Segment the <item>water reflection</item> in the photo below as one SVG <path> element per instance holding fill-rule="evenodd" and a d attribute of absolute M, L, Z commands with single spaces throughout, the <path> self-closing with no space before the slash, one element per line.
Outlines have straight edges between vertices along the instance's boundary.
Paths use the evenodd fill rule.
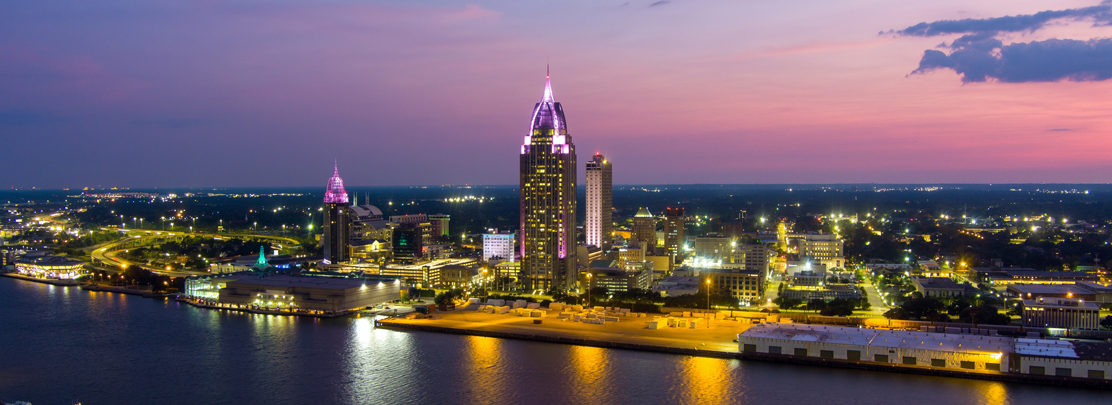
<path fill-rule="evenodd" d="M 579 403 L 612 403 L 613 393 L 611 381 L 618 377 L 609 374 L 613 372 L 610 365 L 610 352 L 606 349 L 583 346 L 568 346 L 569 358 L 573 377 L 570 382 L 573 386 L 572 392 L 576 394 L 572 402 Z"/>
<path fill-rule="evenodd" d="M 687 357 L 684 361 L 684 370 L 683 374 L 689 378 L 687 397 L 694 402 L 702 404 L 720 404 L 734 401 L 728 394 L 727 390 L 728 384 L 726 380 L 730 374 L 726 360 L 721 359 L 698 357 Z"/>
<path fill-rule="evenodd" d="M 1009 403 L 1007 390 L 1005 384 L 998 382 L 984 382 L 980 390 L 982 397 L 981 404 L 988 405 L 1003 405 Z"/>

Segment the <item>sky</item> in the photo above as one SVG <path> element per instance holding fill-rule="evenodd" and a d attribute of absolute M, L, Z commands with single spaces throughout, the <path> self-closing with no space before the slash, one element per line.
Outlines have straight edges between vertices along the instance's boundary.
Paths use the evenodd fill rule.
<path fill-rule="evenodd" d="M 0 184 L 3 188 L 325 186 L 335 161 L 349 186 L 517 184 L 519 149 L 550 67 L 555 100 L 562 102 L 581 165 L 597 151 L 613 163 L 616 184 L 770 183 L 1110 183 L 1112 167 L 1112 0 L 937 0 L 928 2 L 847 0 L 477 1 L 314 1 L 12 0 L 0 2 Z"/>

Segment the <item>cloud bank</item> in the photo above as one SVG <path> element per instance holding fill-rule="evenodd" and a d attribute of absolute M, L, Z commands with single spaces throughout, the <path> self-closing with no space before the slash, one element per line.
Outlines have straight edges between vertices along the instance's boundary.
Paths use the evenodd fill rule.
<path fill-rule="evenodd" d="M 994 81 L 1011 83 L 1069 81 L 1102 81 L 1112 78 L 1112 38 L 1096 38 L 1088 40 L 1054 39 L 1004 45 L 1000 37 L 1003 33 L 1034 32 L 1053 22 L 1091 20 L 1095 26 L 1112 26 L 1112 0 L 1105 0 L 1100 5 L 1076 9 L 1050 10 L 1032 14 L 980 19 L 946 20 L 917 24 L 901 30 L 888 32 L 896 35 L 926 37 L 957 34 L 966 34 L 949 44 L 943 43 L 939 48 L 950 51 L 925 50 L 918 67 L 910 74 L 921 74 L 940 69 L 949 69 L 959 74 L 964 83 Z"/>

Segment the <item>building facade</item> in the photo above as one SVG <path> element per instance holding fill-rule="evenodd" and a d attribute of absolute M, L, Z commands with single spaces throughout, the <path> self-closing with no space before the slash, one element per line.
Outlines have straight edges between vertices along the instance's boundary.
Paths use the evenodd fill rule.
<path fill-rule="evenodd" d="M 585 202 L 586 214 L 584 227 L 586 244 L 600 247 L 604 251 L 608 251 L 612 246 L 612 164 L 603 156 L 597 153 L 586 164 L 586 191 Z"/>
<path fill-rule="evenodd" d="M 739 257 L 734 261 L 744 263 L 744 268 L 748 270 L 755 270 L 767 273 L 769 269 L 769 249 L 767 245 L 763 244 L 738 244 L 735 250 L 735 255 Z"/>
<path fill-rule="evenodd" d="M 423 257 L 423 244 L 422 237 L 423 233 L 420 225 L 411 224 L 402 224 L 393 229 L 392 249 L 393 257 L 393 261 L 398 263 L 408 264 L 415 263 L 418 259 Z"/>
<path fill-rule="evenodd" d="M 575 147 L 568 132 L 562 104 L 554 101 L 550 81 L 547 77 L 542 100 L 536 104 L 532 115 L 530 133 L 525 138 L 520 151 L 520 226 L 522 238 L 521 249 L 522 264 L 521 279 L 527 289 L 540 290 L 569 288 L 576 280 L 576 256 L 574 251 L 576 240 L 576 184 L 577 180 Z"/>
<path fill-rule="evenodd" d="M 751 301 L 763 299 L 764 295 L 765 272 L 756 270 L 746 270 L 723 269 L 719 270 L 710 270 L 704 271 L 704 276 L 710 280 L 710 284 L 712 291 L 728 293 L 740 302 L 747 303 Z"/>
<path fill-rule="evenodd" d="M 514 250 L 515 246 L 516 234 L 509 232 L 502 233 L 497 231 L 494 233 L 483 234 L 482 238 L 483 242 L 483 250 L 482 257 L 484 261 L 488 261 L 497 259 L 511 261 L 515 261 L 515 254 Z"/>
<path fill-rule="evenodd" d="M 334 173 L 328 182 L 324 198 L 324 224 L 322 242 L 324 253 L 324 259 L 330 263 L 342 263 L 348 261 L 349 245 L 351 238 L 349 199 L 342 180 L 338 173 L 338 164 L 334 168 Z"/>
<path fill-rule="evenodd" d="M 673 263 L 679 262 L 678 258 L 682 258 L 685 240 L 685 229 L 684 208 L 680 207 L 666 207 L 663 213 L 664 217 L 664 247 L 666 248 L 668 256 L 672 257 Z"/>
<path fill-rule="evenodd" d="M 649 254 L 653 252 L 657 241 L 656 232 L 656 220 L 651 214 L 647 208 L 643 207 L 634 215 L 633 222 L 632 238 L 643 243 L 643 245 Z"/>
<path fill-rule="evenodd" d="M 1034 300 L 1023 300 L 1023 326 L 1074 329 L 1085 329 L 1094 330 L 1099 329 L 1099 316 L 1100 306 L 1092 302 L 1087 302 L 1082 299 L 1056 298 L 1042 298 Z"/>
<path fill-rule="evenodd" d="M 807 234 L 800 243 L 799 248 L 799 256 L 813 259 L 813 262 L 823 264 L 830 268 L 844 268 L 843 241 L 833 234 Z"/>

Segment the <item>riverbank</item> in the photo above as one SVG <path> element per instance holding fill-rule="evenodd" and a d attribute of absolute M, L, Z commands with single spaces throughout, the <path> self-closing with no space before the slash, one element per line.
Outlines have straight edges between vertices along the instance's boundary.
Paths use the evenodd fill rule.
<path fill-rule="evenodd" d="M 106 286 L 94 284 L 81 284 L 80 288 L 87 291 L 108 292 L 112 292 L 131 295 L 136 295 L 148 298 L 167 298 L 172 296 L 175 294 L 167 293 L 158 293 L 128 288 L 124 287 Z"/>
<path fill-rule="evenodd" d="M 45 279 L 27 276 L 16 273 L 2 273 L 0 276 L 8 277 L 23 280 L 59 286 L 78 286 L 81 284 L 76 280 Z"/>
<path fill-rule="evenodd" d="M 552 312 L 541 318 L 523 317 L 507 314 L 501 315 L 478 313 L 472 305 L 471 310 L 463 309 L 433 313 L 431 319 L 415 319 L 389 318 L 376 321 L 376 327 L 392 329 L 480 336 L 507 339 L 525 340 L 572 345 L 686 355 L 691 356 L 763 361 L 946 377 L 1006 382 L 1106 389 L 1112 389 L 1112 380 L 1097 380 L 1049 376 L 1038 376 L 998 372 L 994 373 L 981 372 L 975 373 L 939 369 L 923 366 L 913 366 L 739 351 L 736 336 L 749 328 L 751 324 L 733 321 L 713 321 L 698 328 L 682 328 L 648 329 L 648 323 L 653 318 L 625 318 L 615 323 L 596 325 L 557 319 Z M 532 323 L 540 318 L 541 324 Z"/>

